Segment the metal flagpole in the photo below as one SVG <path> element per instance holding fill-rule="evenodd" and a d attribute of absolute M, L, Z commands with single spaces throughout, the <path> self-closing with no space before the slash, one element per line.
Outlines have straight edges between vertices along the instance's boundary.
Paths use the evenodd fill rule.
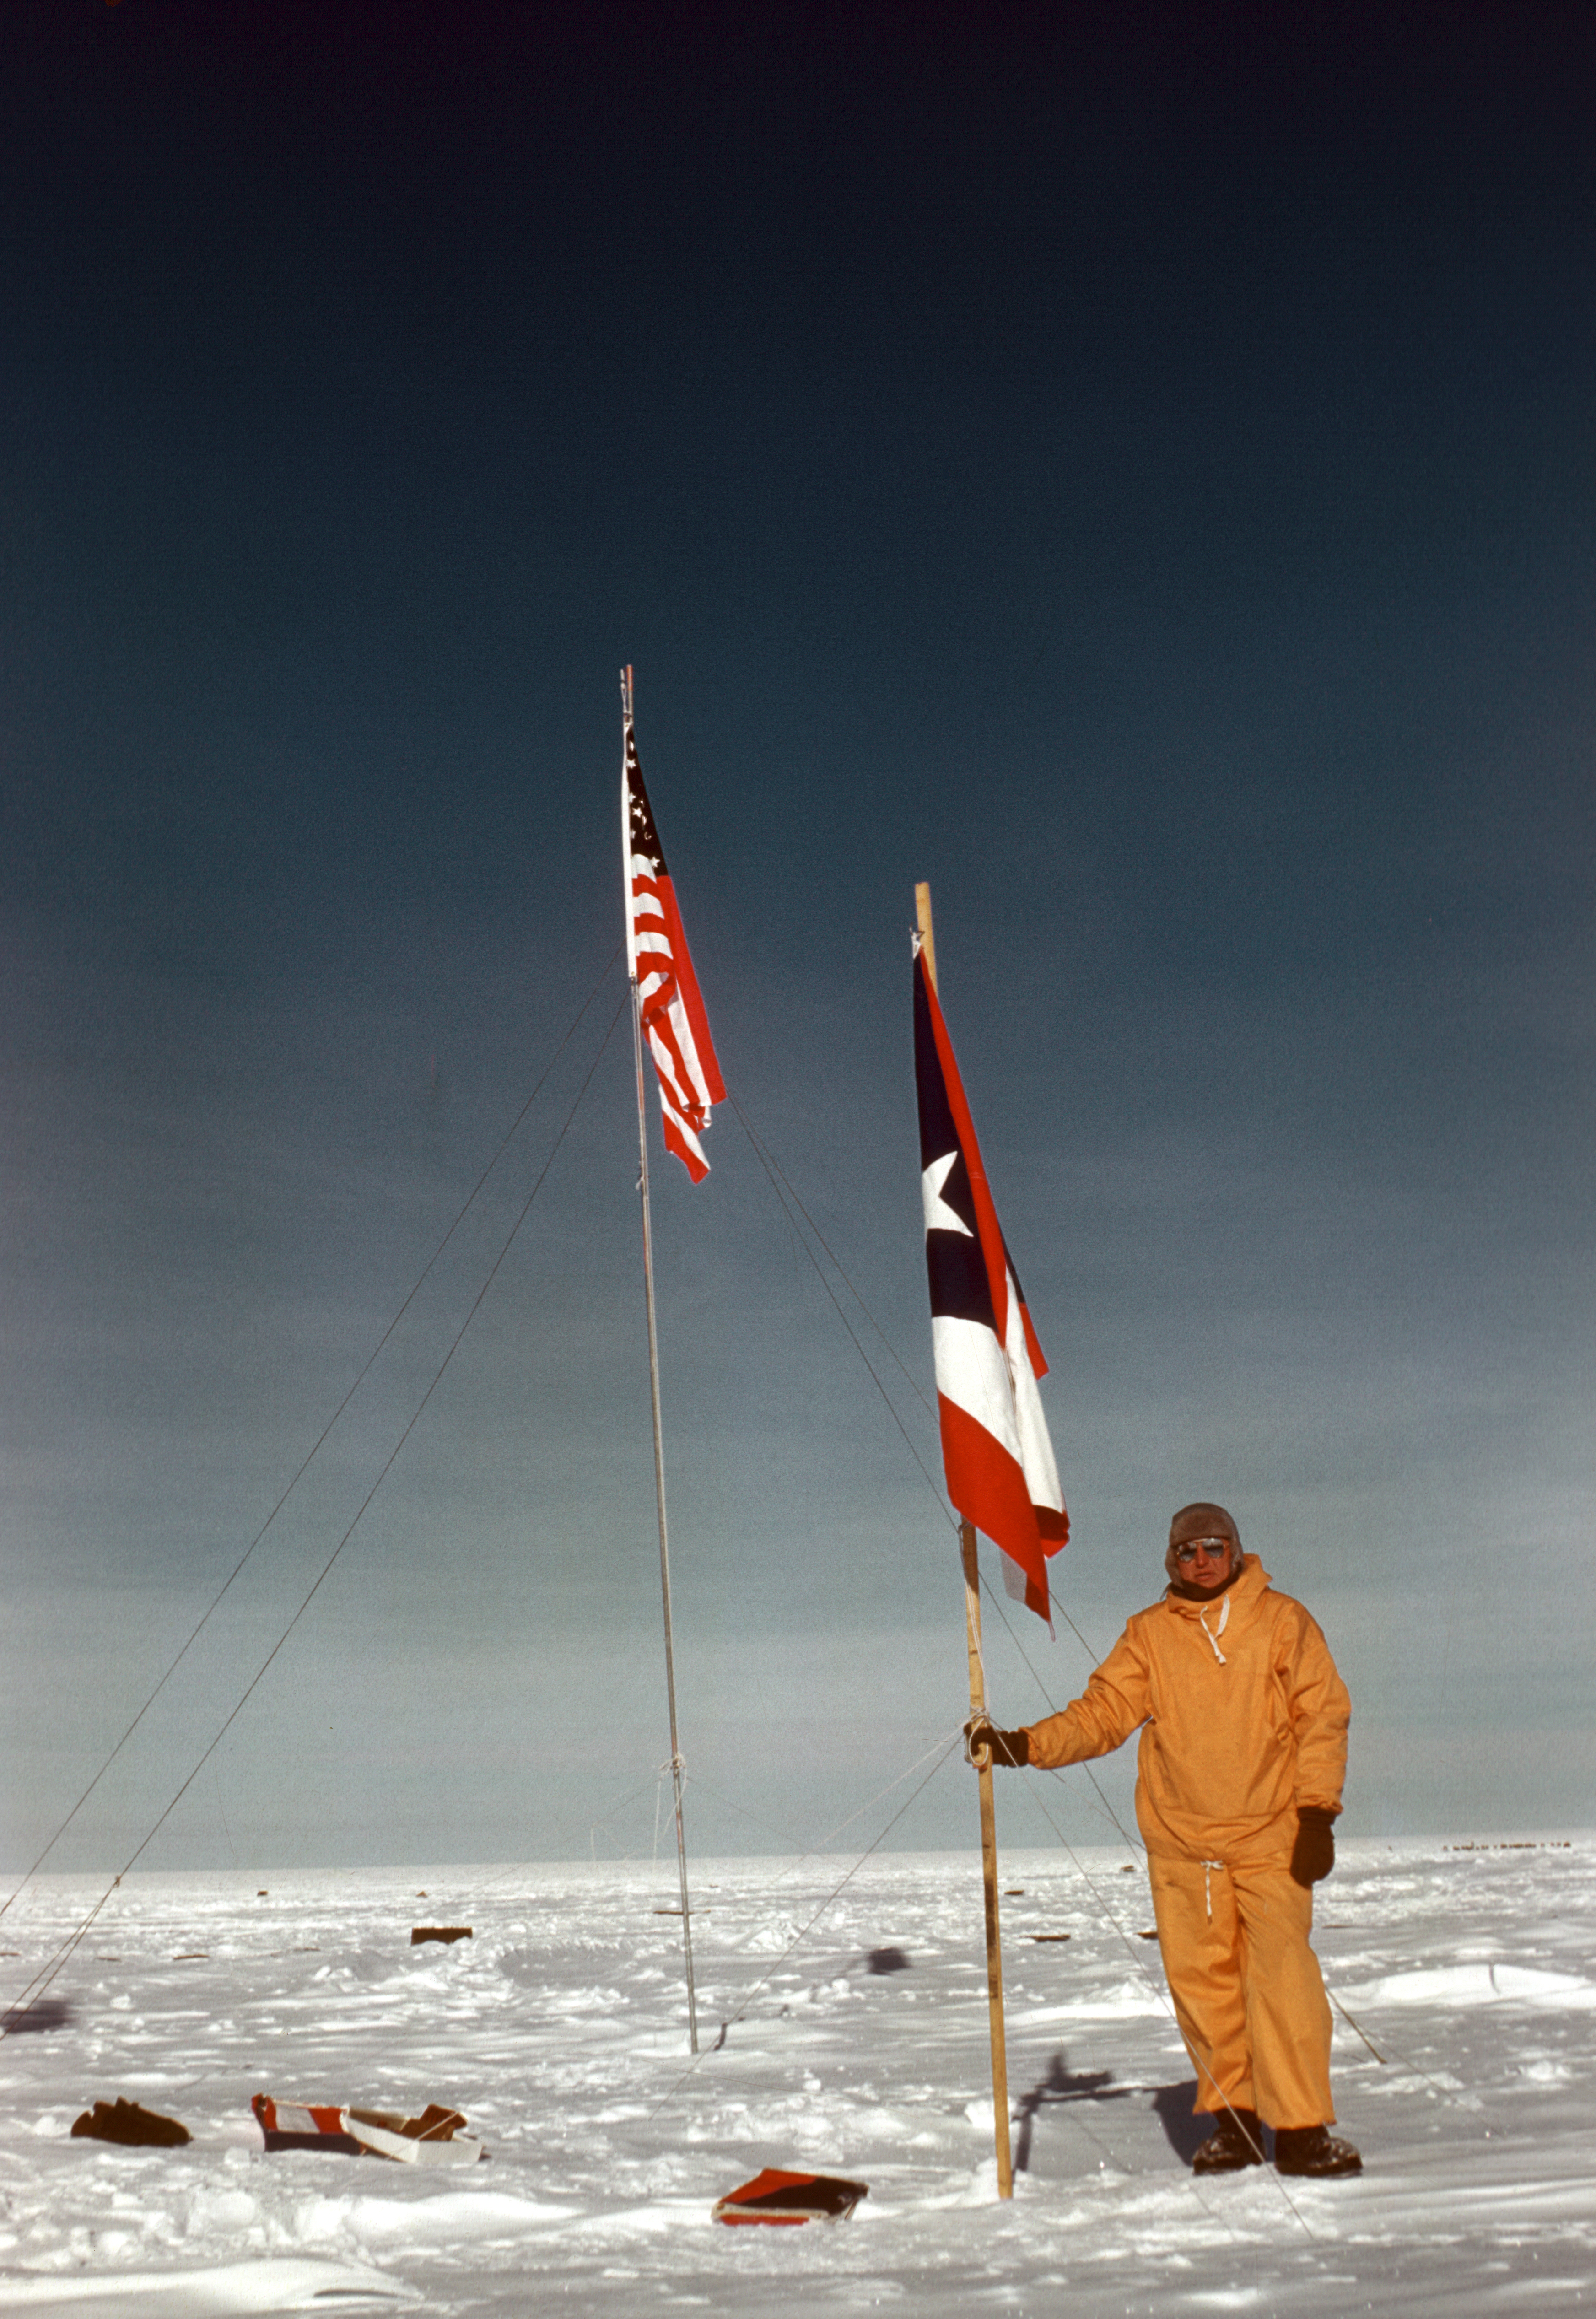
<path fill-rule="evenodd" d="M 1013 2182 L 1001 1958 L 995 1806 L 990 1751 L 983 1751 L 986 1760 L 978 1768 L 985 1914 L 985 1925 L 997 2188 L 1000 2199 L 1013 2198 Z M 976 1529 L 970 1521 L 962 1521 L 960 1533 L 965 1590 L 969 1701 L 972 1717 L 986 1713 Z M 916 914 L 925 966 L 933 991 L 937 987 L 930 887 L 921 882 L 915 888 Z"/>
<path fill-rule="evenodd" d="M 679 1746 L 673 1660 L 673 1639 L 653 1254 L 644 1051 L 638 981 L 635 970 L 630 978 L 640 1158 L 639 1188 L 641 1209 L 667 1692 L 690 2051 L 699 2051 L 695 1984 L 690 1931 L 690 1911 L 685 1847 L 682 1778 L 684 1766 Z M 625 718 L 629 726 L 633 718 L 632 674 L 629 665 L 621 676 Z M 632 902 L 628 865 L 625 901 L 629 928 Z M 624 857 L 629 865 L 629 833 L 623 827 Z"/>

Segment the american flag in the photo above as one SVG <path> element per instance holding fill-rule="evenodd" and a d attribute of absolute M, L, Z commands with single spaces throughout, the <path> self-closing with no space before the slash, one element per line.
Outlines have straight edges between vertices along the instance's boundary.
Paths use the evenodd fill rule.
<path fill-rule="evenodd" d="M 914 981 L 916 1080 L 922 1150 L 922 1184 L 941 1434 L 948 1492 L 960 1513 L 999 1546 L 1007 1591 L 1050 1622 L 1047 1560 L 1067 1542 L 1069 1529 L 1037 1382 L 1048 1368 L 1000 1227 L 950 1037 L 922 947 L 916 943 Z"/>
<path fill-rule="evenodd" d="M 659 1083 L 665 1147 L 681 1160 L 695 1184 L 710 1171 L 699 1139 L 710 1124 L 710 1105 L 726 1096 L 703 1003 L 644 781 L 636 748 L 631 703 L 631 671 L 623 672 L 624 747 L 621 797 L 623 844 L 627 889 L 627 930 L 629 974 L 638 988 L 643 1031 L 653 1057 Z"/>

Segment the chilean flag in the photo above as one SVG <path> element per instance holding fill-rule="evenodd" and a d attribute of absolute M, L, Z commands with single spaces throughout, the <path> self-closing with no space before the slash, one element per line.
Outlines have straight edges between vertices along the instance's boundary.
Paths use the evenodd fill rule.
<path fill-rule="evenodd" d="M 914 975 L 915 1057 L 926 1242 L 942 1441 L 947 1487 L 956 1509 L 1001 1548 L 1008 1590 L 1050 1623 L 1047 1562 L 1068 1540 L 1069 1526 L 1037 1381 L 1048 1369 L 1001 1232 L 946 1024 L 916 937 Z"/>

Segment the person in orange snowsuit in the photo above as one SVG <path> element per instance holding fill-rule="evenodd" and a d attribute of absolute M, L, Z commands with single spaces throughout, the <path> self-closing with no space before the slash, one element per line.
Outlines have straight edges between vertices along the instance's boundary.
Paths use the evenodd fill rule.
<path fill-rule="evenodd" d="M 976 1718 L 969 1728 L 972 1757 L 989 1746 L 994 1764 L 1052 1768 L 1104 1755 L 1141 1728 L 1135 1809 L 1144 1840 L 1161 1954 L 1179 2026 L 1198 2079 L 1195 2109 L 1219 2120 L 1193 2162 L 1197 2173 L 1231 2171 L 1262 2161 L 1264 2121 L 1275 2130 L 1275 2165 L 1282 2173 L 1330 2177 L 1360 2170 L 1358 2152 L 1326 2131 L 1335 2118 L 1330 2084 L 1330 2012 L 1311 1939 L 1313 1885 L 1333 1867 L 1333 1822 L 1340 1809 L 1351 1703 L 1321 1632 L 1303 1606 L 1275 1591 L 1256 1556 L 1243 1553 L 1235 1522 L 1222 1506 L 1200 1501 L 1175 1515 L 1166 1564 L 1171 1584 L 1160 1602 L 1135 1615 L 1080 1697 L 1061 1712 L 1010 1733 Z"/>

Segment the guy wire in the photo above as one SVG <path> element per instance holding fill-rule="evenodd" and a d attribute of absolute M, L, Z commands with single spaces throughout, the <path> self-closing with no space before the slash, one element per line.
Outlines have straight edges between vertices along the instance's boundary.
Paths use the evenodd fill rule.
<path fill-rule="evenodd" d="M 1016 1634 L 996 1592 L 983 1574 L 982 1584 L 1019 1655 L 1051 1711 L 1058 1712 L 1057 1705 Z M 1078 1767 L 1084 1770 L 1102 1805 L 1104 1811 L 1130 1850 L 1138 1852 L 1146 1850 L 1140 1839 L 1126 1829 L 1114 1810 L 1089 1764 L 1084 1763 Z M 1059 1605 L 1060 1614 L 1093 1660 L 1094 1667 L 1100 1663 L 1069 1618 Z"/>
<path fill-rule="evenodd" d="M 929 1413 L 932 1407 L 861 1294 L 848 1275 L 777 1160 L 767 1150 L 735 1098 L 728 1098 L 766 1175 L 790 1229 L 791 1221 L 782 1187 L 814 1233 L 884 1345 Z M 959 1528 L 901 1419 L 882 1380 L 865 1351 L 802 1232 L 797 1235 L 917 1466 L 932 1489 L 941 1511 L 955 1529 Z M 1016 1649 L 1050 1709 L 1057 1712 L 1055 1702 L 1020 1641 L 998 1598 L 983 1573 L 981 1583 Z M 1133 1852 L 1144 1847 L 1126 1831 L 1089 1765 L 1083 1767 L 1110 1821 Z M 1062 1604 L 1054 1606 L 1095 1667 L 1102 1656 L 1094 1650 Z M 984 1645 L 978 1650 L 985 1685 Z"/>
<path fill-rule="evenodd" d="M 656 2117 L 710 2053 L 719 2049 L 727 2030 L 740 2021 L 755 1998 L 798 1948 L 942 1767 L 963 1735 L 961 1727 L 942 1744 L 937 1761 L 884 1827 L 852 1863 L 850 1869 L 757 1982 L 747 1991 L 737 2009 L 724 2020 L 717 2044 L 696 2054 L 661 2098 L 648 2116 Z"/>
<path fill-rule="evenodd" d="M 370 1371 L 497 1165 L 621 952 L 618 943 L 545 1069 L 464 1203 L 354 1380 L 237 1564 L 91 1780 L 10 1894 L 0 1904 L 0 1917 L 26 1888 L 113 1764 L 271 1528 Z"/>
<path fill-rule="evenodd" d="M 948 1509 L 934 1478 L 920 1456 L 879 1376 L 866 1352 L 807 1240 L 800 1234 L 802 1245 L 837 1314 L 877 1387 L 879 1394 L 945 1519 L 957 1529 L 959 1524 Z M 767 1159 L 760 1142 L 735 1099 L 728 1098 L 743 1126 L 756 1157 L 764 1171 L 784 1215 L 790 1221 L 784 1198 L 771 1161 Z M 871 1315 L 871 1323 L 883 1337 L 883 1343 L 888 1341 Z"/>
<path fill-rule="evenodd" d="M 887 1350 L 929 1414 L 934 1417 L 937 1412 L 900 1356 L 805 1205 L 778 1160 L 753 1131 L 735 1097 L 727 1097 L 751 1141 L 769 1162 L 838 1273 L 860 1305 Z"/>
<path fill-rule="evenodd" d="M 8 2012 L 14 2014 L 46 1992 L 66 1965 L 126 1874 L 130 1872 L 218 1746 L 297 1626 L 356 1529 L 429 1402 L 482 1304 L 554 1162 L 583 1100 L 629 997 L 629 988 L 620 1001 L 549 1154 L 498 1254 L 425 1392 L 355 1514 L 291 1620 L 203 1754 L 138 1846 L 77 1928 L 26 1985 Z M 0 2038 L 10 2033 L 4 2021 L 0 2021 Z"/>

